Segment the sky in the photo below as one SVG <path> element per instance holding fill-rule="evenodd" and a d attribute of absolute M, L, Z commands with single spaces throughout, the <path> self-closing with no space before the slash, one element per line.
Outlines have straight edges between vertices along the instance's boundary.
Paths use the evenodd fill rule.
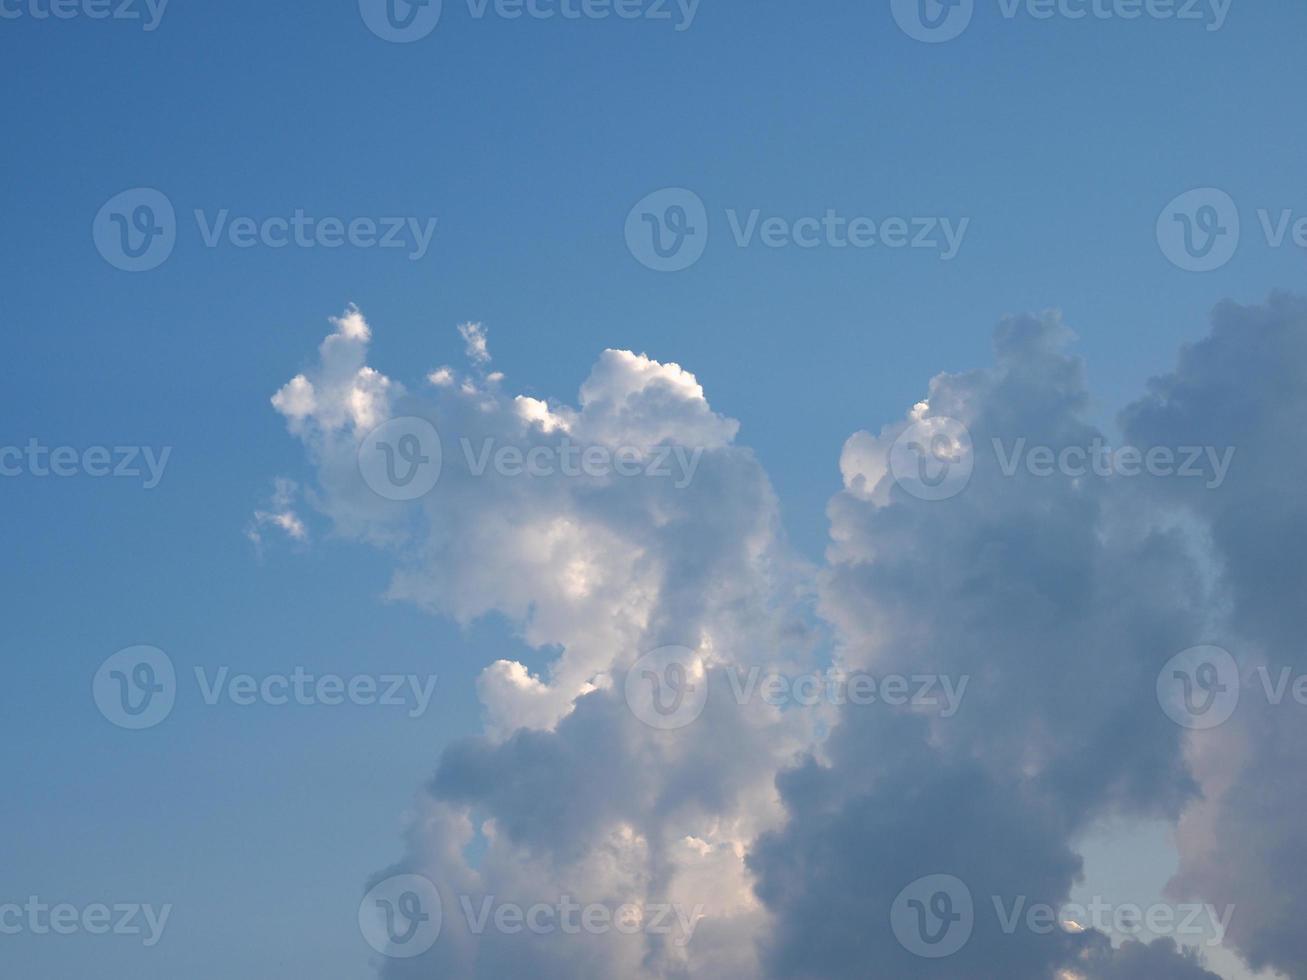
<path fill-rule="evenodd" d="M 1307 137 L 1294 121 L 1307 8 L 1290 0 L 934 0 L 804 5 L 716 0 L 471 0 L 199 5 L 188 0 L 0 0 L 0 215 L 0 526 L 2 530 L 0 974 L 30 977 L 430 976 L 1206 978 L 1307 977 L 1295 910 L 1305 899 L 1303 712 L 1301 441 L 1307 318 Z M 1110 913 L 1042 932 L 1024 911 L 1102 899 Z M 905 680 L 905 703 L 854 703 L 849 678 Z M 1157 911 L 1159 929 L 1135 937 L 1109 923 L 1124 905 Z M 1161 921 L 1232 908 L 1220 940 Z M 1149 461 L 1090 463 L 1095 444 L 1159 450 Z M 572 932 L 563 905 L 573 899 L 594 918 Z M 1214 699 L 1173 701 L 1172 678 Z M 631 934 L 597 922 L 638 909 Z M 539 931 L 513 924 L 535 905 Z"/>

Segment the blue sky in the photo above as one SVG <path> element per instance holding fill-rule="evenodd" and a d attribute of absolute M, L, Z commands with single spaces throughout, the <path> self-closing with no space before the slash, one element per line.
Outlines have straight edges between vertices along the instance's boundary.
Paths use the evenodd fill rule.
<path fill-rule="evenodd" d="M 388 43 L 370 31 L 356 4 L 168 3 L 153 30 L 142 20 L 40 17 L 46 0 L 5 0 L 0 42 L 5 78 L 0 305 L 5 445 L 173 447 L 161 479 L 2 477 L 6 607 L 0 723 L 5 745 L 0 901 L 171 903 L 172 917 L 157 947 L 119 936 L 0 936 L 0 972 L 24 976 L 357 977 L 379 963 L 357 930 L 357 902 L 377 873 L 423 849 L 403 829 L 445 748 L 484 729 L 477 678 L 495 660 L 547 671 L 559 641 L 533 645 L 508 604 L 474 616 L 391 597 L 397 560 L 334 502 L 321 444 L 295 436 L 269 400 L 296 374 L 321 370 L 315 350 L 350 303 L 371 325 L 367 363 L 414 391 L 442 364 L 524 396 L 570 405 L 606 347 L 689 370 L 770 481 L 793 562 L 824 563 L 845 440 L 901 421 L 935 375 L 990 367 L 994 327 L 1007 315 L 1060 309 L 1091 382 L 1083 417 L 1118 439 L 1117 413 L 1175 365 L 1178 347 L 1206 336 L 1213 307 L 1303 288 L 1305 249 L 1265 242 L 1257 210 L 1307 217 L 1307 138 L 1294 120 L 1307 8 L 1292 2 L 1235 0 L 1224 22 L 1013 16 L 982 0 L 961 37 L 934 45 L 905 35 L 886 2 L 809 5 L 701 1 L 690 24 L 678 19 L 510 19 L 447 0 L 437 28 L 413 43 Z M 431 705 L 416 718 L 401 706 L 205 705 L 192 670 L 438 676 Z M 759 220 L 819 216 L 967 220 L 955 257 L 924 249 L 738 246 L 730 222 L 757 209 Z M 206 244 L 204 227 L 235 218 L 396 218 L 434 229 L 428 250 Z M 176 708 L 159 727 L 131 733 L 105 721 L 89 692 L 98 667 L 114 652 L 139 643 L 166 650 L 181 677 Z M 1157 243 L 1157 217 L 1178 194 L 1208 186 L 1226 192 L 1238 207 L 1243 236 L 1232 260 L 1208 274 L 1177 269 Z M 681 272 L 652 272 L 629 250 L 623 230 L 635 202 L 663 188 L 687 188 L 704 203 L 708 240 L 701 259 Z M 132 188 L 156 188 L 176 209 L 176 248 L 156 269 L 126 273 L 99 253 L 91 226 L 107 201 Z M 1178 863 L 1164 817 L 1095 828 L 1090 888 L 1158 892 Z M 305 541 L 264 522 L 278 476 L 296 482 Z M 469 363 L 457 324 L 483 324 L 493 367 Z M 1225 952 L 1208 964 L 1226 977 L 1250 976 Z"/>

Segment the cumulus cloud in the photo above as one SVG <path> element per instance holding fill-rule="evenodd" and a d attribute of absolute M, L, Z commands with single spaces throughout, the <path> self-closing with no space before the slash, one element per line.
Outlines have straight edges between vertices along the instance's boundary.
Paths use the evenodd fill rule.
<path fill-rule="evenodd" d="M 634 352 L 604 351 L 573 406 L 503 393 L 490 383 L 439 387 L 427 403 L 365 364 L 360 327 L 347 334 L 339 325 L 314 365 L 273 400 L 319 466 L 319 506 L 339 531 L 393 550 L 399 564 L 389 593 L 464 622 L 494 612 L 509 618 L 529 645 L 558 654 L 538 676 L 510 659 L 488 665 L 477 684 L 487 719 L 486 734 L 449 748 L 428 790 L 428 810 L 404 867 L 446 884 L 450 906 L 469 889 L 526 905 L 568 893 L 584 901 L 704 910 L 695 918 L 696 949 L 711 950 L 692 968 L 690 950 L 659 934 L 641 934 L 621 943 L 557 937 L 533 945 L 500 933 L 458 936 L 457 923 L 421 963 L 387 967 L 395 976 L 443 965 L 457 975 L 515 975 L 529 962 L 538 976 L 660 976 L 693 968 L 694 975 L 753 975 L 757 966 L 752 944 L 764 914 L 744 868 L 747 843 L 779 816 L 773 775 L 812 741 L 813 720 L 763 704 L 741 713 L 731 701 L 725 666 L 812 656 L 814 642 L 797 601 L 812 579 L 780 537 L 776 499 L 753 454 L 732 444 L 737 424 L 713 412 L 693 374 Z M 699 652 L 716 693 L 692 731 L 658 734 L 634 716 L 623 697 L 624 676 L 642 652 L 676 643 Z M 361 484 L 356 458 L 369 426 L 407 415 L 430 419 L 442 433 L 443 465 L 438 485 L 416 504 L 383 499 Z M 634 470 L 524 473 L 477 466 L 478 455 L 502 448 L 558 454 L 563 445 L 621 455 Z M 688 483 L 658 474 L 679 460 L 698 463 Z M 477 840 L 486 852 L 476 868 L 469 864 L 458 841 Z M 431 848 L 432 834 L 448 838 L 445 846 Z"/>
<path fill-rule="evenodd" d="M 1236 464 L 1219 492 L 1202 492 L 1183 484 L 1165 486 L 1167 504 L 1189 514 L 1205 528 L 1224 606 L 1221 622 L 1199 640 L 1225 646 L 1242 666 L 1242 693 L 1234 717 L 1222 727 L 1194 733 L 1188 755 L 1203 792 L 1184 812 L 1180 825 L 1181 869 L 1172 884 L 1173 893 L 1237 907 L 1229 938 L 1255 968 L 1274 967 L 1288 976 L 1307 976 L 1307 940 L 1298 910 L 1307 902 L 1307 877 L 1302 874 L 1307 848 L 1307 777 L 1307 708 L 1286 696 L 1277 705 L 1269 694 L 1285 676 L 1291 683 L 1307 669 L 1307 606 L 1301 600 L 1307 588 L 1307 509 L 1302 490 L 1307 484 L 1307 458 L 1300 450 L 1307 421 L 1307 300 L 1279 294 L 1263 306 L 1245 307 L 1226 302 L 1215 311 L 1210 335 L 1182 351 L 1176 371 L 1151 382 L 1149 394 L 1123 412 L 1123 427 L 1136 440 L 1176 442 L 1202 440 L 1237 448 Z"/>
<path fill-rule="evenodd" d="M 768 477 L 689 370 L 630 351 L 603 351 L 572 404 L 503 392 L 480 325 L 460 326 L 473 376 L 460 382 L 444 367 L 415 393 L 366 364 L 371 330 L 357 309 L 337 318 L 314 366 L 287 382 L 272 401 L 317 468 L 313 502 L 337 532 L 391 551 L 397 565 L 388 594 L 464 623 L 496 613 L 550 660 L 536 673 L 507 657 L 486 665 L 477 683 L 486 729 L 447 748 L 422 794 L 403 859 L 379 874 L 421 872 L 440 886 L 446 928 L 423 957 L 385 962 L 385 976 L 696 977 L 1211 978 L 1192 952 L 1167 940 L 1114 946 L 1100 931 L 1003 929 L 990 899 L 1062 905 L 1082 872 L 1078 843 L 1100 820 L 1131 816 L 1177 823 L 1183 862 L 1175 893 L 1239 906 L 1229 935 L 1250 961 L 1302 972 L 1303 950 L 1291 925 L 1302 807 L 1301 735 L 1284 716 L 1240 715 L 1220 732 L 1187 733 L 1158 707 L 1155 678 L 1171 655 L 1194 644 L 1227 637 L 1245 664 L 1294 656 L 1304 522 L 1293 480 L 1305 463 L 1287 456 L 1302 418 L 1303 303 L 1279 297 L 1265 308 L 1219 310 L 1214 332 L 1121 417 L 1128 438 L 1143 445 L 1238 445 L 1239 463 L 1220 492 L 1161 476 L 1040 475 L 1004 462 L 1014 445 L 1046 447 L 1052 455 L 1107 439 L 1090 420 L 1091 399 L 1072 333 L 1056 314 L 1011 317 L 996 329 L 993 367 L 935 378 L 899 421 L 849 437 L 839 463 L 844 485 L 829 503 L 831 541 L 823 568 L 811 568 L 787 547 Z M 918 703 L 783 705 L 739 694 L 751 669 L 967 681 L 961 709 L 947 717 Z M 600 935 L 470 928 L 461 902 L 491 897 L 525 906 L 571 899 L 641 911 L 672 904 L 693 922 L 693 941 L 646 929 Z M 977 899 L 971 940 L 944 960 L 918 957 L 895 934 L 889 913 L 905 885 L 938 872 L 956 876 Z M 419 500 L 394 499 L 366 485 L 357 454 L 378 424 L 417 417 L 440 432 L 439 482 Z M 673 644 L 692 652 L 691 678 L 708 692 L 697 721 L 673 731 L 646 724 L 626 701 L 627 680 L 643 653 Z M 968 469 L 966 487 L 942 500 L 907 491 L 893 459 L 908 435 Z M 630 472 L 559 465 L 568 446 L 628 461 Z M 655 475 L 655 460 L 696 463 L 684 482 Z M 520 465 L 495 463 L 506 447 Z"/>
<path fill-rule="evenodd" d="M 949 719 L 848 707 L 825 749 L 830 761 L 811 759 L 778 780 L 790 820 L 755 845 L 749 862 L 779 924 L 769 943 L 770 961 L 777 976 L 860 977 L 869 958 L 899 977 L 1047 977 L 1074 964 L 1092 935 L 1005 935 L 991 900 L 1063 904 L 1082 869 L 1074 844 L 1095 819 L 1111 814 L 1173 817 L 1194 789 L 1180 756 L 1181 733 L 1155 706 L 1154 681 L 1165 651 L 1183 649 L 1203 603 L 1184 535 L 1137 514 L 1113 480 L 1041 479 L 1021 469 L 1007 475 L 992 444 L 1020 439 L 1052 450 L 1089 445 L 1101 434 L 1085 419 L 1089 402 L 1082 363 L 1065 351 L 1072 335 L 1056 315 L 1008 319 L 995 333 L 995 368 L 934 378 L 924 401 L 878 436 L 857 433 L 847 443 L 842 466 L 846 487 L 829 505 L 833 540 L 820 611 L 834 625 L 843 661 L 875 672 L 973 678 L 963 710 Z M 916 957 L 895 940 L 887 914 L 900 890 L 916 879 L 942 871 L 962 880 L 977 898 L 976 932 L 963 950 L 939 962 Z M 957 420 L 970 432 L 972 473 L 965 489 L 947 500 L 918 499 L 895 482 L 888 456 L 909 425 L 934 431 L 936 420 Z"/>

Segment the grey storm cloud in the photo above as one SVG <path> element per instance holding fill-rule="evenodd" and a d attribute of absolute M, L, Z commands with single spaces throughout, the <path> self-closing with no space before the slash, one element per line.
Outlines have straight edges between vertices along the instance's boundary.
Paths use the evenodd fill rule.
<path fill-rule="evenodd" d="M 1195 493 L 1183 486 L 1167 486 L 1167 503 L 1188 513 L 1206 529 L 1225 614 L 1210 639 L 1229 649 L 1243 669 L 1243 696 L 1230 723 L 1195 735 L 1191 764 L 1202 780 L 1203 795 L 1185 813 L 1180 825 L 1181 869 L 1171 887 L 1175 894 L 1238 907 L 1230 928 L 1230 939 L 1254 968 L 1273 967 L 1292 977 L 1307 976 L 1307 938 L 1300 916 L 1307 894 L 1307 707 L 1291 702 L 1271 704 L 1254 672 L 1260 666 L 1277 678 L 1286 669 L 1294 678 L 1307 668 L 1307 560 L 1307 507 L 1302 489 L 1307 485 L 1307 383 L 1307 300 L 1283 294 L 1256 308 L 1224 303 L 1215 311 L 1210 335 L 1182 351 L 1176 371 L 1152 382 L 1149 394 L 1123 412 L 1123 424 L 1131 438 L 1154 441 L 1185 439 L 1198 434 L 1238 449 L 1238 460 L 1220 494 Z"/>

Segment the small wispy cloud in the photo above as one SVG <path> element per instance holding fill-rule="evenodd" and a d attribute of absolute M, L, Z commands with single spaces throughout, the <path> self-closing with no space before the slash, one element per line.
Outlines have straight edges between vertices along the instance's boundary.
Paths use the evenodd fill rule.
<path fill-rule="evenodd" d="M 304 542 L 308 537 L 307 528 L 294 509 L 294 503 L 300 489 L 295 481 L 282 477 L 274 479 L 274 490 L 266 509 L 257 509 L 245 529 L 245 536 L 261 551 L 264 541 L 263 531 L 268 528 L 277 528 L 293 541 Z"/>

